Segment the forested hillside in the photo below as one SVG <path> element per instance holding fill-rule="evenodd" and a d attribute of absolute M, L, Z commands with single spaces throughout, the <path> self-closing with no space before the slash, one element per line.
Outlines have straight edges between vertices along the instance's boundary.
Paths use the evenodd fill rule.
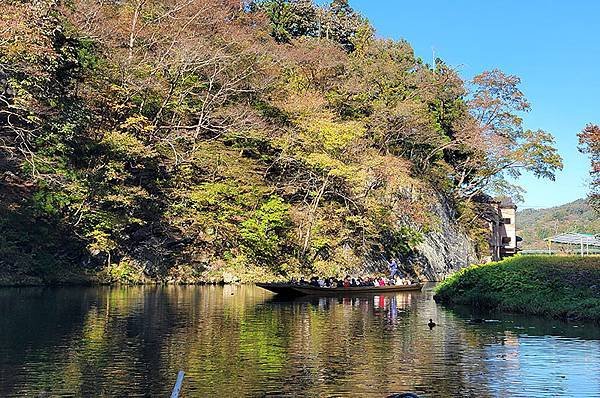
<path fill-rule="evenodd" d="M 520 116 L 530 108 L 516 77 L 497 71 L 484 72 L 467 85 L 442 59 L 429 66 L 417 57 L 408 42 L 377 39 L 370 24 L 342 0 L 320 7 L 309 1 L 267 0 L 247 3 L 236 0 L 0 1 L 0 276 L 4 283 L 30 283 L 87 280 L 134 282 L 152 279 L 185 281 L 266 279 L 274 275 L 341 274 L 385 257 L 418 258 L 420 243 L 444 227 L 434 209 L 442 202 L 454 226 L 470 236 L 485 255 L 485 231 L 474 196 L 511 190 L 503 178 L 526 169 L 543 178 L 551 178 L 562 163 L 553 146 L 553 136 L 541 130 L 523 130 Z"/>
<path fill-rule="evenodd" d="M 545 249 L 547 246 L 543 239 L 562 233 L 570 232 L 587 233 L 591 233 L 596 234 L 600 233 L 600 218 L 589 203 L 588 199 L 579 199 L 579 200 L 555 207 L 544 209 L 527 209 L 518 211 L 517 218 L 517 234 L 523 238 L 522 249 Z"/>

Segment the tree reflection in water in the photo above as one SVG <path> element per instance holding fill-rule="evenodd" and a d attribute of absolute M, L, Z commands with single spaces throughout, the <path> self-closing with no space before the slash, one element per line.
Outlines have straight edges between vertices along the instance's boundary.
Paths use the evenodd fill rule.
<path fill-rule="evenodd" d="M 474 325 L 467 322 L 470 317 L 479 316 L 466 309 L 446 310 L 431 301 L 431 292 L 355 297 L 306 297 L 293 300 L 280 298 L 253 286 L 234 286 L 165 287 L 26 289 L 0 290 L 0 341 L 0 396 L 35 396 L 41 393 L 87 396 L 167 396 L 178 370 L 185 369 L 184 396 L 380 396 L 401 391 L 416 391 L 425 396 L 497 396 L 501 394 L 548 396 L 572 393 L 581 396 L 600 395 L 597 371 L 600 367 L 599 332 L 597 326 L 564 324 L 530 317 L 496 316 L 498 321 Z M 426 325 L 431 317 L 439 325 L 432 330 Z"/>

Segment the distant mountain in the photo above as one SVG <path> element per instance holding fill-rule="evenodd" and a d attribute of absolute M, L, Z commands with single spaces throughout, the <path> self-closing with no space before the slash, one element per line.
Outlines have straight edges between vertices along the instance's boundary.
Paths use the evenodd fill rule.
<path fill-rule="evenodd" d="M 523 238 L 521 246 L 524 249 L 538 249 L 545 248 L 546 245 L 543 239 L 560 233 L 569 232 L 592 233 L 596 234 L 600 233 L 600 217 L 593 210 L 585 199 L 581 199 L 559 206 L 543 209 L 525 209 L 517 212 L 517 234 Z"/>

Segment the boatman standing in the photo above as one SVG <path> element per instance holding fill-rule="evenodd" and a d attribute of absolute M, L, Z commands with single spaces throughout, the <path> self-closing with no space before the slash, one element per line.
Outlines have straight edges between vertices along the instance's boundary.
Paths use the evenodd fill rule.
<path fill-rule="evenodd" d="M 391 259 L 393 260 L 389 263 L 390 277 L 390 279 L 394 279 L 395 276 L 398 275 L 398 265 L 395 259 Z"/>

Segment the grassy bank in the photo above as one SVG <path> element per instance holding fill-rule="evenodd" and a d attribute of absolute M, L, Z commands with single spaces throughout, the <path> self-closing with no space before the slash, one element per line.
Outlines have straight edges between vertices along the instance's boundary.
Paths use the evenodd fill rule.
<path fill-rule="evenodd" d="M 498 262 L 464 268 L 437 286 L 435 293 L 436 301 L 448 304 L 461 304 L 498 309 L 499 310 L 572 319 L 587 319 L 600 321 L 600 257 L 552 256 L 518 256 Z"/>

